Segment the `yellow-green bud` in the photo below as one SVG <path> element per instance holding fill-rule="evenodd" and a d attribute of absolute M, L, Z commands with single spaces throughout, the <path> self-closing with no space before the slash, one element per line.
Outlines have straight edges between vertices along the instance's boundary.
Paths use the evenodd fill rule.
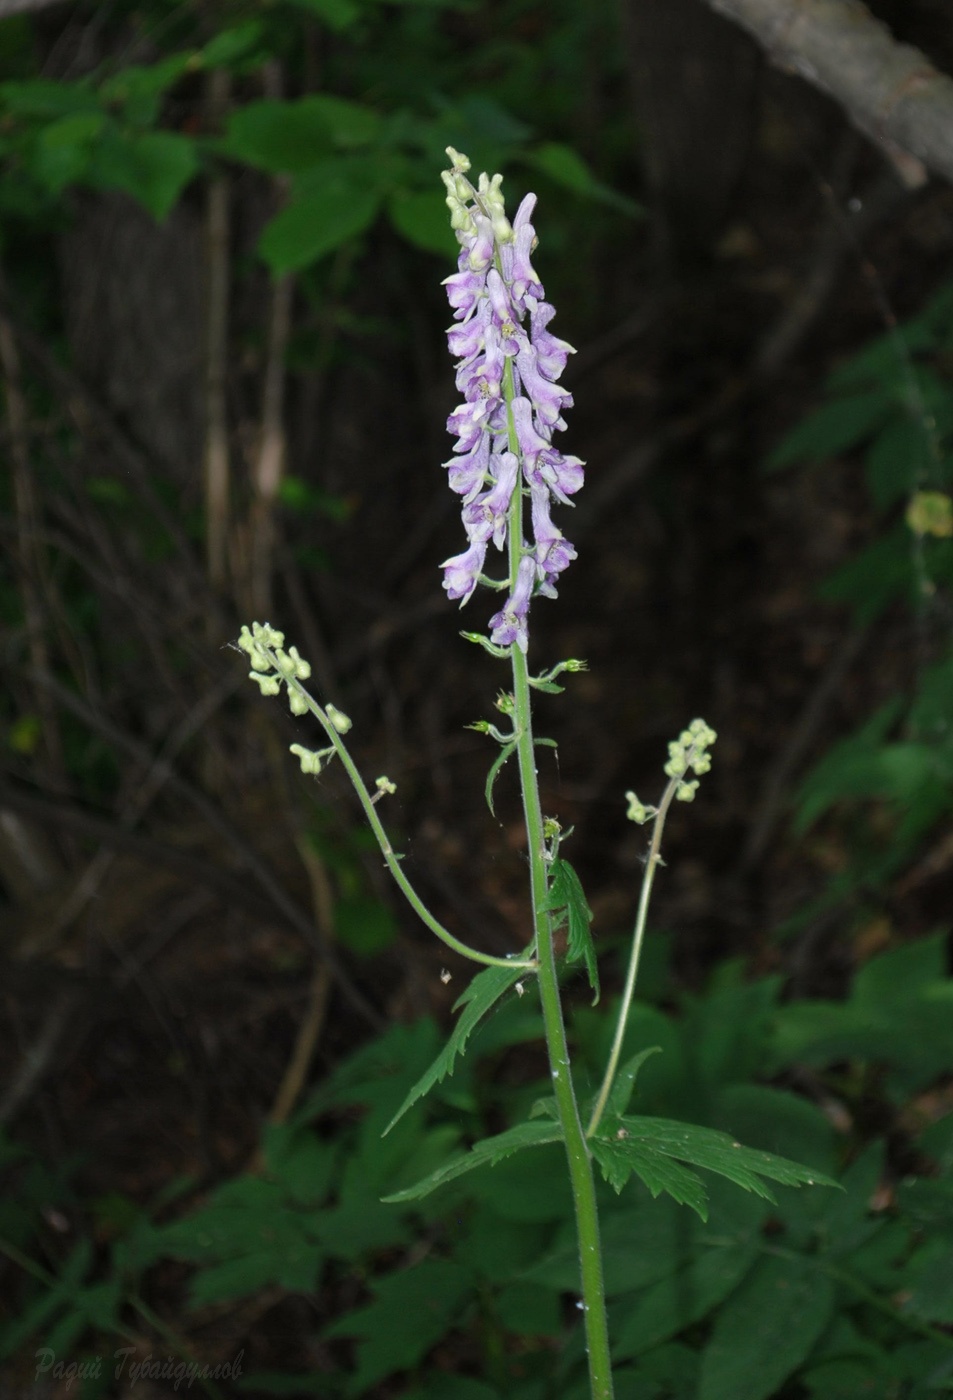
<path fill-rule="evenodd" d="M 318 775 L 321 770 L 321 756 L 318 752 L 309 750 L 298 744 L 292 744 L 289 751 L 298 757 L 302 772 L 306 774 Z"/>
<path fill-rule="evenodd" d="M 640 825 L 645 824 L 656 815 L 656 808 L 647 807 L 641 803 L 634 792 L 630 790 L 625 795 L 628 805 L 626 818 Z"/>
<path fill-rule="evenodd" d="M 263 696 L 274 696 L 279 694 L 280 690 L 280 677 L 276 674 L 263 674 L 254 670 L 249 673 L 249 678 L 256 682 L 259 686 Z"/>
<path fill-rule="evenodd" d="M 352 721 L 348 716 L 339 710 L 333 704 L 327 703 L 325 708 L 328 719 L 334 729 L 340 734 L 346 734 L 352 726 Z"/>

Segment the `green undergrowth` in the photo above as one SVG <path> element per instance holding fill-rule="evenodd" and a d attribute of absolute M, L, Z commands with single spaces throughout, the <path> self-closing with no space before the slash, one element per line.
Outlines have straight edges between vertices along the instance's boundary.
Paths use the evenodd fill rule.
<path fill-rule="evenodd" d="M 343 1397 L 403 1396 L 417 1400 L 570 1400 L 587 1394 L 578 1300 L 578 1258 L 561 1145 L 546 1142 L 455 1178 L 422 1200 L 401 1199 L 455 1150 L 525 1119 L 549 1088 L 525 1072 L 526 1046 L 540 1035 L 535 997 L 514 988 L 473 1034 L 453 1073 L 384 1131 L 440 1049 L 440 1032 L 430 1020 L 394 1026 L 341 1063 L 287 1125 L 264 1133 L 263 1166 L 202 1189 L 183 1181 L 148 1208 L 123 1197 L 78 1201 L 75 1161 L 48 1168 L 16 1144 L 6 1143 L 2 1244 L 17 1285 L 9 1291 L 0 1347 L 10 1363 L 48 1347 L 59 1355 L 111 1355 L 121 1338 L 154 1336 L 156 1348 L 190 1359 L 210 1315 L 221 1335 L 240 1336 L 242 1308 L 300 1294 L 312 1307 L 314 1364 L 275 1367 L 250 1337 L 233 1393 Z M 839 1180 L 843 1191 L 799 1191 L 770 1180 L 745 1193 L 723 1176 L 687 1151 L 668 1158 L 699 1184 L 697 1193 L 639 1166 L 622 1190 L 601 1184 L 604 1251 L 618 1394 L 643 1400 L 762 1400 L 786 1395 L 835 1400 L 865 1396 L 930 1397 L 953 1390 L 953 1116 L 945 1113 L 953 1040 L 953 982 L 947 974 L 944 935 L 938 934 L 878 956 L 859 970 L 844 1001 L 784 1001 L 779 978 L 746 979 L 739 964 L 723 967 L 705 991 L 669 1008 L 643 1003 L 633 1013 L 625 1054 L 640 1055 L 633 1099 L 620 1123 L 655 1138 L 666 1121 L 669 1142 L 683 1121 L 701 1123 L 711 1145 L 748 1144 L 767 1161 L 791 1157 Z M 605 1054 L 606 1019 L 584 1006 L 573 1019 L 577 1080 L 583 1100 Z M 108 1378 L 75 1383 L 85 1397 L 108 1393 Z M 59 1216 L 86 1227 L 57 1233 L 48 1222 Z"/>

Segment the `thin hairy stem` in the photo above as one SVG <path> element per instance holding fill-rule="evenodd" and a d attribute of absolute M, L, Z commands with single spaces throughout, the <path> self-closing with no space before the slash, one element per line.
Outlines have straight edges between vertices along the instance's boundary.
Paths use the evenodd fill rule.
<path fill-rule="evenodd" d="M 653 822 L 652 836 L 643 876 L 628 968 L 611 1051 L 604 1077 L 587 1129 L 587 1137 L 592 1137 L 598 1128 L 606 1106 L 618 1068 L 628 1019 L 636 984 L 647 921 L 647 916 L 656 869 L 661 860 L 661 841 L 667 814 L 679 786 L 680 778 L 674 776 L 666 787 Z"/>
<path fill-rule="evenodd" d="M 548 876 L 543 815 L 540 802 L 532 724 L 531 697 L 527 657 L 515 643 L 510 648 L 514 688 L 514 724 L 529 858 L 531 894 L 541 1003 L 552 1082 L 566 1153 L 575 1210 L 590 1383 L 593 1400 L 612 1400 L 613 1390 L 599 1225 L 592 1161 L 582 1124 L 573 1082 L 558 979 L 551 914 L 547 908 Z M 513 493 L 509 511 L 508 545 L 511 588 L 515 586 L 522 553 L 523 494 L 519 484 Z M 512 362 L 506 361 L 504 388 L 508 409 L 513 396 Z M 516 452 L 514 423 L 509 413 L 510 447 Z"/>
<path fill-rule="evenodd" d="M 414 911 L 428 929 L 447 946 L 467 959 L 486 965 L 536 970 L 535 960 L 492 956 L 471 948 L 458 939 L 438 921 L 426 906 L 403 871 L 400 863 L 402 858 L 394 849 L 376 810 L 375 802 L 341 736 L 328 715 L 296 678 L 281 671 L 277 654 L 259 641 L 260 649 L 272 666 L 304 701 L 318 720 L 351 781 L 368 822 L 379 845 L 390 873 Z"/>

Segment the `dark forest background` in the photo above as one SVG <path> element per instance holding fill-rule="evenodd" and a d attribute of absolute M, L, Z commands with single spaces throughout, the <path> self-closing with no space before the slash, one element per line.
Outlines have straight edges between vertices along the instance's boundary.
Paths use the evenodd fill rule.
<path fill-rule="evenodd" d="M 0 918 L 2 922 L 0 1332 L 9 1395 L 125 1394 L 128 1380 L 36 1372 L 38 1348 L 77 1363 L 114 1352 L 243 1364 L 215 1393 L 412 1396 L 467 1400 L 578 1394 L 566 1273 L 533 1276 L 527 1260 L 554 1250 L 566 1203 L 500 1167 L 499 1187 L 414 1216 L 377 1202 L 481 1122 L 500 1127 L 542 1074 L 531 1007 L 515 1000 L 395 1148 L 377 1135 L 436 1043 L 468 975 L 398 901 L 339 770 L 305 779 L 287 750 L 311 729 L 259 696 L 233 643 L 243 622 L 271 620 L 313 664 L 316 694 L 348 712 L 361 771 L 397 782 L 385 816 L 420 890 L 459 936 L 497 955 L 525 945 L 528 913 L 518 790 L 505 773 L 491 818 L 482 797 L 492 749 L 466 725 L 489 716 L 504 670 L 458 634 L 486 626 L 489 594 L 457 613 L 440 588 L 439 562 L 463 548 L 457 500 L 445 487 L 446 417 L 455 402 L 443 289 L 454 255 L 439 178 L 449 143 L 504 180 L 509 208 L 536 191 L 537 268 L 575 354 L 564 377 L 575 398 L 564 446 L 587 462 L 587 487 L 558 522 L 579 551 L 555 601 L 534 604 L 532 649 L 539 666 L 585 657 L 563 696 L 539 699 L 544 807 L 573 829 L 571 856 L 591 903 L 607 998 L 619 989 L 645 839 L 625 818 L 625 790 L 655 798 L 669 741 L 697 714 L 720 735 L 697 802 L 673 812 L 651 919 L 644 1030 L 673 1066 L 647 1085 L 647 1111 L 707 1121 L 852 1178 L 857 1209 L 831 1269 L 781 1373 L 766 1381 L 747 1326 L 734 1328 L 749 1362 L 720 1392 L 704 1366 L 744 1272 L 621 1349 L 627 1396 L 929 1396 L 953 1387 L 952 1007 L 946 952 L 953 879 L 950 437 L 953 433 L 953 189 L 908 154 L 859 133 L 840 104 L 770 63 L 751 37 L 698 0 L 404 0 L 75 0 L 0 17 L 0 355 L 4 384 L 0 497 Z M 953 29 L 944 0 L 877 0 L 869 9 L 938 69 L 953 74 Z M 823 1253 L 809 1223 L 781 1211 L 757 1226 L 803 1261 Z M 572 983 L 582 1075 L 604 1024 Z M 168 1394 L 170 1379 L 141 1378 L 134 1395 Z M 645 1302 L 642 1276 L 616 1292 Z M 439 1298 L 437 1322 L 407 1328 Z"/>

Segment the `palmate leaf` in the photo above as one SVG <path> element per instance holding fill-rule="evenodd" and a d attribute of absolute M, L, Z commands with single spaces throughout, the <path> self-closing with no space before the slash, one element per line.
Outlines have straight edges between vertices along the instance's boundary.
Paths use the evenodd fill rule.
<path fill-rule="evenodd" d="M 482 1019 L 505 992 L 517 983 L 526 972 L 526 968 L 517 966 L 512 968 L 491 966 L 475 976 L 454 1005 L 454 1010 L 464 1009 L 445 1047 L 408 1093 L 397 1112 L 385 1128 L 383 1136 L 387 1135 L 408 1109 L 434 1086 L 452 1073 L 457 1056 L 464 1053 L 468 1039 Z"/>
<path fill-rule="evenodd" d="M 598 1002 L 600 994 L 598 967 L 591 932 L 592 912 L 588 905 L 582 885 L 573 867 L 557 856 L 550 865 L 550 887 L 545 908 L 556 916 L 557 926 L 567 922 L 567 960 L 570 964 L 585 961 L 589 981 L 594 993 L 592 1005 Z"/>
<path fill-rule="evenodd" d="M 834 1180 L 812 1169 L 773 1154 L 743 1147 L 724 1132 L 659 1118 L 624 1116 L 608 1119 L 602 1132 L 592 1140 L 591 1147 L 607 1181 L 619 1192 L 632 1173 L 640 1177 L 655 1197 L 664 1191 L 696 1210 L 703 1219 L 707 1219 L 707 1197 L 702 1180 L 684 1164 L 707 1169 L 772 1202 L 774 1197 L 765 1179 L 788 1185 L 838 1185 Z"/>
<path fill-rule="evenodd" d="M 382 1198 L 387 1203 L 399 1203 L 423 1198 L 439 1187 L 483 1165 L 493 1165 L 523 1148 L 545 1145 L 562 1140 L 561 1125 L 552 1121 L 531 1121 L 522 1123 L 493 1137 L 478 1142 L 468 1153 L 454 1158 L 414 1185 L 395 1194 Z"/>

